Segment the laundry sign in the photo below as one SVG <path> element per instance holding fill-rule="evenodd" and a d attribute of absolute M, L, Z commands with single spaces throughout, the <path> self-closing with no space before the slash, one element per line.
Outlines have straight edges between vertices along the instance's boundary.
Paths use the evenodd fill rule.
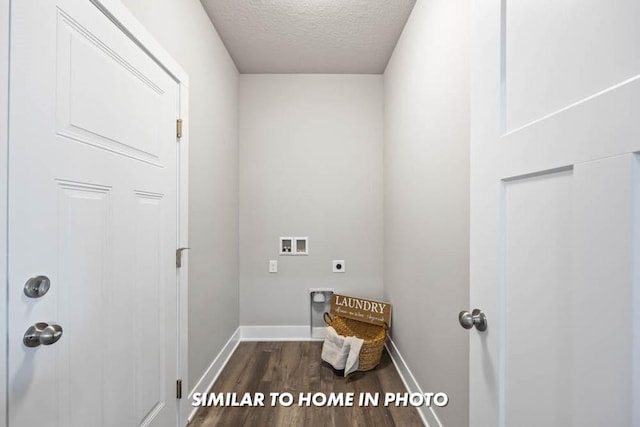
<path fill-rule="evenodd" d="M 387 303 L 348 296 L 333 293 L 331 307 L 331 314 L 351 319 L 382 326 L 390 326 L 391 310 L 391 304 Z"/>

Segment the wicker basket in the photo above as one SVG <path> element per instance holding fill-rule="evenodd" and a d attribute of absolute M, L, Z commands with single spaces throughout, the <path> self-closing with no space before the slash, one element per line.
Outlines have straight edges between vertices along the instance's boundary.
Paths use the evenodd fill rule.
<path fill-rule="evenodd" d="M 367 371 L 376 367 L 380 362 L 383 349 L 387 334 L 387 329 L 381 326 L 371 324 L 337 316 L 331 317 L 328 313 L 324 313 L 324 319 L 327 325 L 333 327 L 338 334 L 344 336 L 354 336 L 364 340 L 359 356 L 359 371 Z"/>

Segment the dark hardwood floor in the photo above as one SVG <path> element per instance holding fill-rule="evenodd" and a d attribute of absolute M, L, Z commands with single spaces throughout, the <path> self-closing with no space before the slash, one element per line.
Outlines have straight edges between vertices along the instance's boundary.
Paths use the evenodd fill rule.
<path fill-rule="evenodd" d="M 235 352 L 210 391 L 214 393 L 237 393 L 239 402 L 244 393 L 265 393 L 265 407 L 200 407 L 189 427 L 231 426 L 335 426 L 339 427 L 356 426 L 423 426 L 415 408 L 390 406 L 386 407 L 381 403 L 385 392 L 407 392 L 385 349 L 380 365 L 372 371 L 354 373 L 347 379 L 320 358 L 322 342 L 241 342 Z M 298 406 L 298 397 L 300 392 L 309 393 L 356 393 L 353 407 L 336 407 Z M 294 404 L 287 407 L 270 405 L 269 392 L 291 392 L 295 397 Z M 359 406 L 357 400 L 360 393 L 381 393 L 379 406 Z"/>

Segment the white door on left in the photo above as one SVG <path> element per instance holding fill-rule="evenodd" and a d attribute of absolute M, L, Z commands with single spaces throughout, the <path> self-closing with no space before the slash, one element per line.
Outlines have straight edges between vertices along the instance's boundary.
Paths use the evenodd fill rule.
<path fill-rule="evenodd" d="M 177 244 L 177 149 L 175 127 L 179 102 L 179 84 L 125 31 L 90 1 L 64 0 L 13 1 L 11 10 L 9 208 L 8 264 L 9 270 L 9 407 L 9 427 L 53 426 L 66 427 L 95 426 L 176 426 L 177 328 L 175 251 Z M 33 337 L 34 347 L 26 346 L 22 339 L 30 325 L 60 325 L 61 338 Z M 42 275 L 51 280 L 48 292 L 35 298 L 25 295 L 24 286 L 29 278 Z"/>

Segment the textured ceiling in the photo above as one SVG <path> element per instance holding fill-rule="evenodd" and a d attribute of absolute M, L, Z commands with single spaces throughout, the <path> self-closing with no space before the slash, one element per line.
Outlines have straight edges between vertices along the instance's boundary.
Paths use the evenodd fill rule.
<path fill-rule="evenodd" d="M 351 73 L 378 74 L 383 72 L 416 0 L 200 0 L 241 73 Z"/>

